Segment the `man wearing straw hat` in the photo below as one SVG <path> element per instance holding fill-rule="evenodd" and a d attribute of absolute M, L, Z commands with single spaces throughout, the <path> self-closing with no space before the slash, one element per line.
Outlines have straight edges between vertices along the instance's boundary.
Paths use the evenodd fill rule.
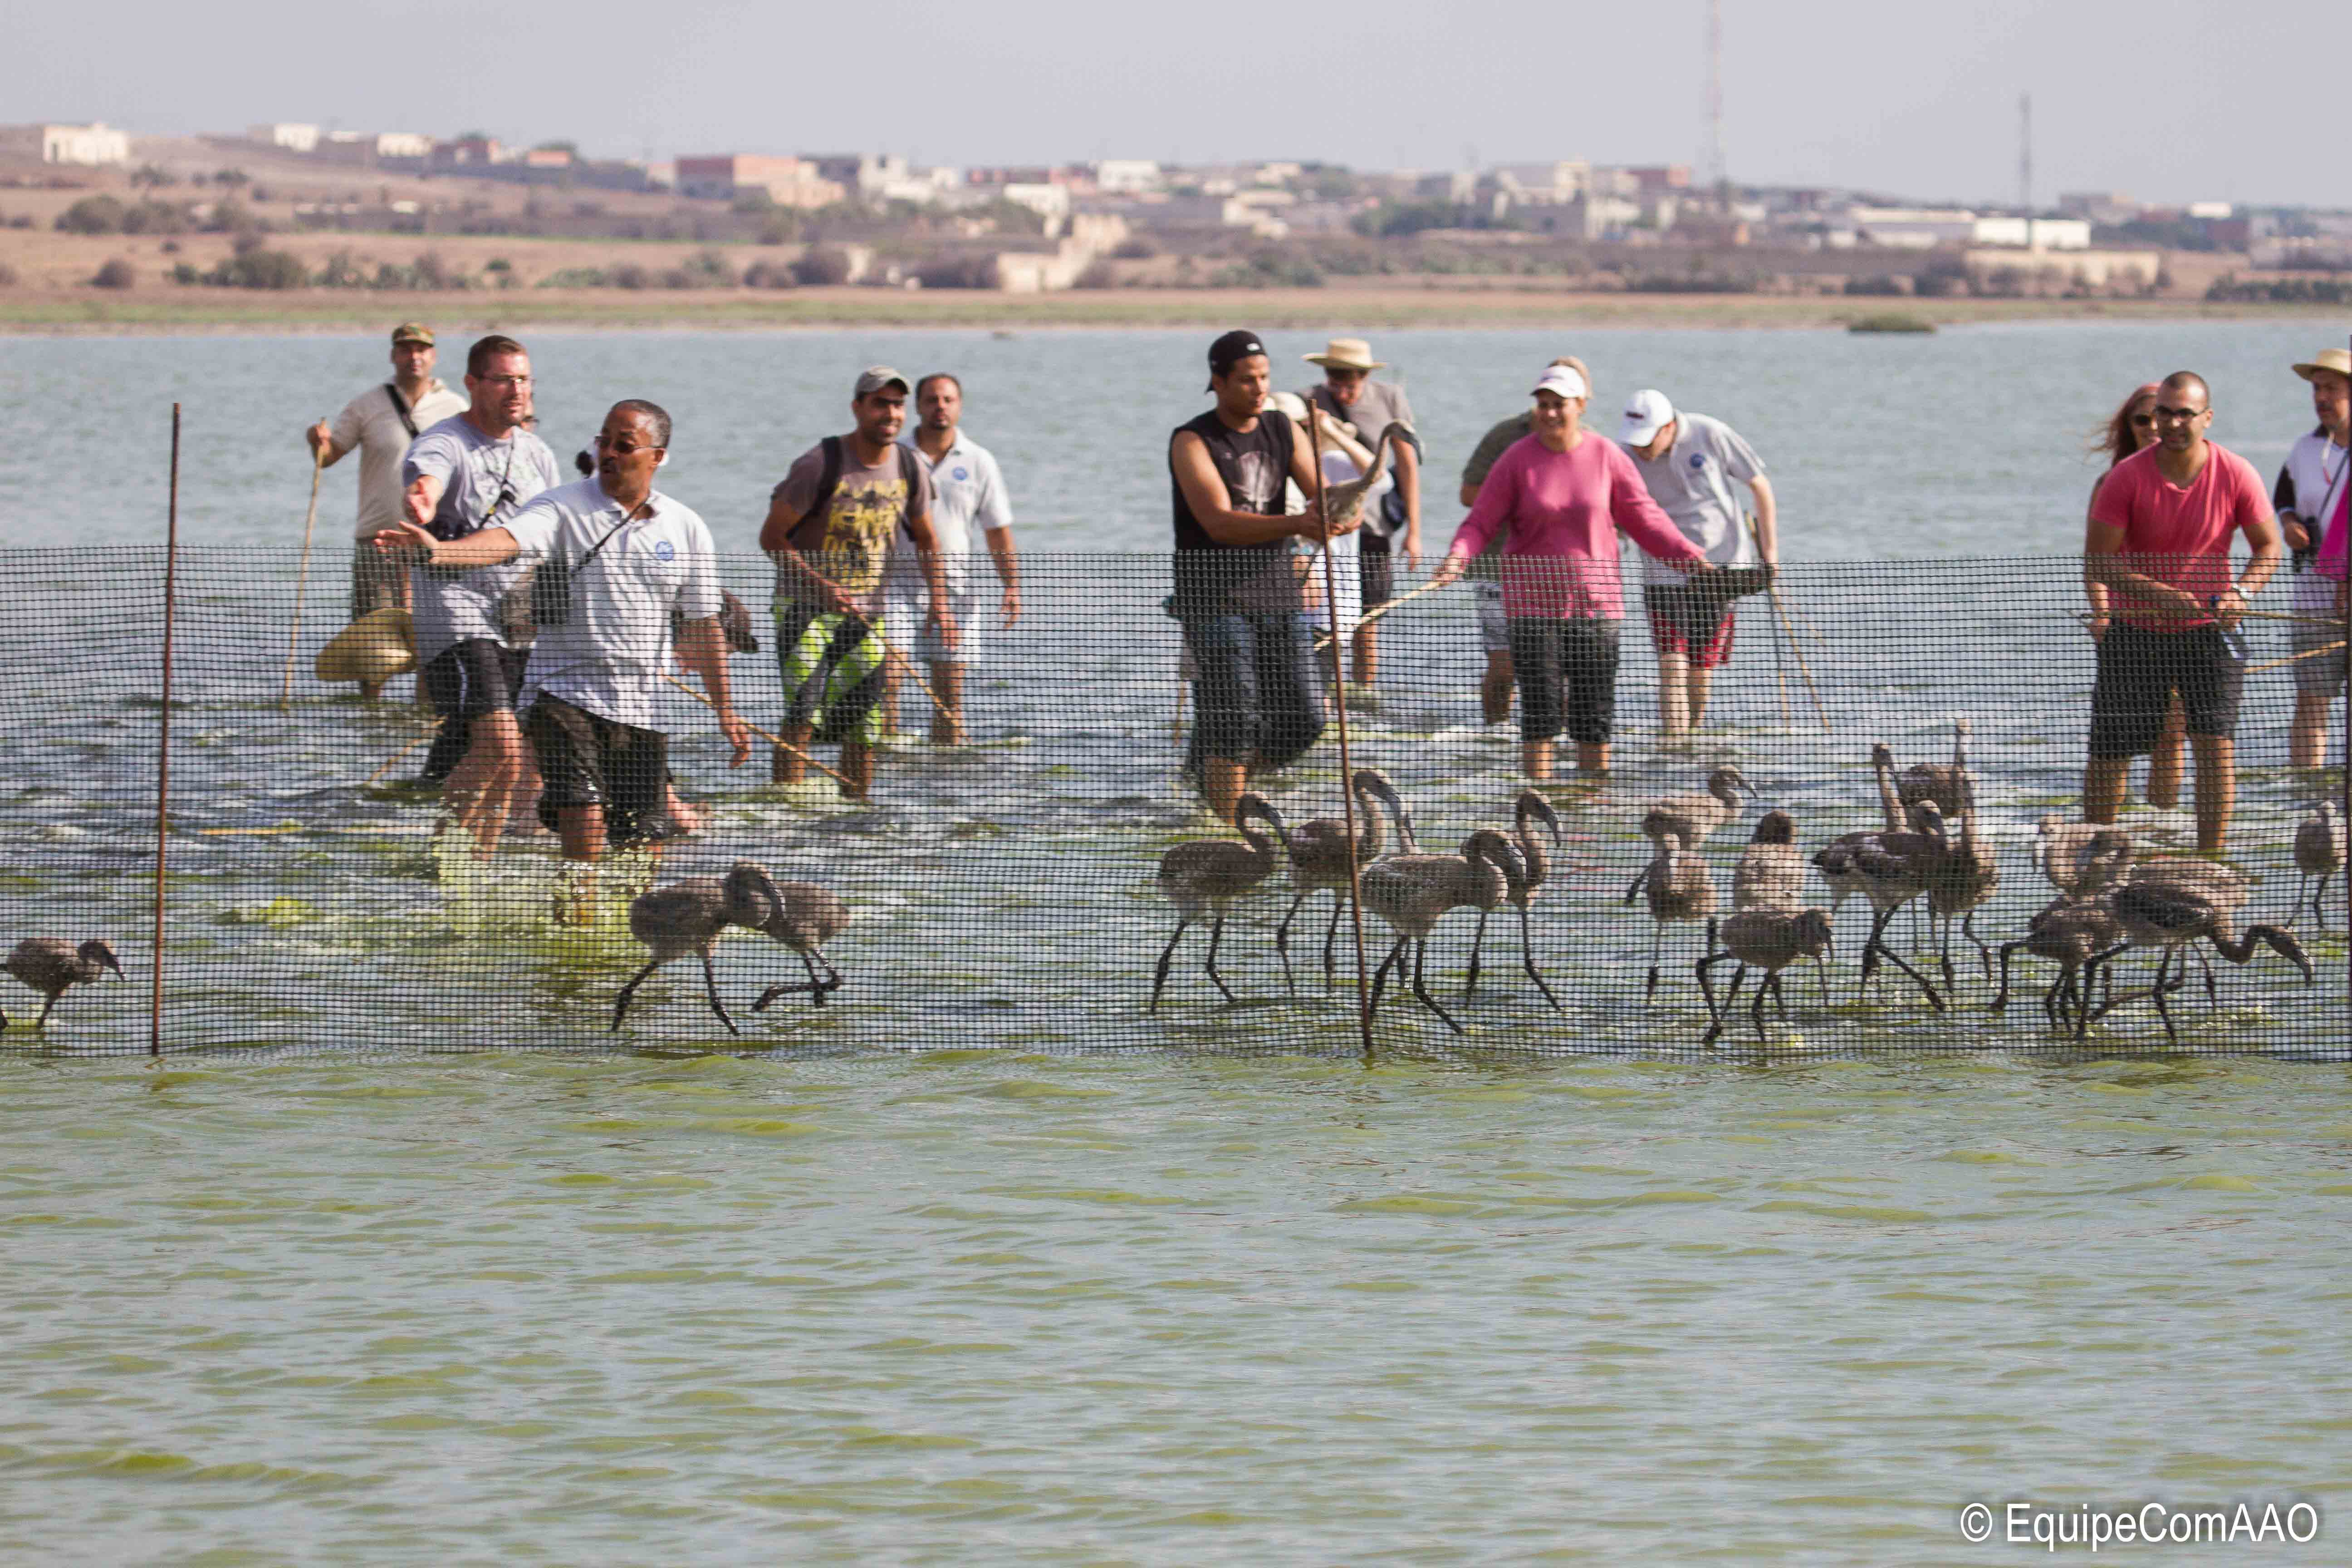
<path fill-rule="evenodd" d="M 2316 426 L 2295 441 L 2279 474 L 2273 496 L 2285 545 L 2292 553 L 2290 613 L 2300 618 L 2291 626 L 2296 701 L 2291 733 L 2291 764 L 2297 769 L 2317 769 L 2325 762 L 2330 704 L 2345 690 L 2347 665 L 2336 584 L 2318 569 L 2325 532 L 2352 481 L 2352 352 L 2330 346 L 2292 369 L 2310 384 Z"/>
<path fill-rule="evenodd" d="M 350 611 L 353 622 L 379 609 L 409 607 L 407 573 L 372 543 L 376 533 L 396 522 L 403 511 L 401 462 L 408 446 L 423 431 L 467 408 L 467 399 L 433 376 L 437 353 L 433 331 L 422 322 L 408 321 L 393 328 L 391 338 L 392 379 L 364 391 L 348 404 L 331 423 L 322 420 L 305 430 L 306 438 L 319 468 L 331 467 L 354 449 L 361 453 Z M 361 679 L 362 700 L 374 701 L 383 682 Z"/>
<path fill-rule="evenodd" d="M 2196 764 L 2195 804 L 2200 852 L 2218 855 L 2225 847 L 2234 800 L 2234 731 L 2242 693 L 2244 658 L 2231 634 L 2276 567 L 2283 548 L 2273 509 L 2251 463 L 2205 438 L 2213 416 L 2206 382 L 2186 370 L 2160 382 L 2155 411 L 2157 441 L 2111 468 L 2092 503 L 2085 544 L 2085 577 L 2108 588 L 2116 622 L 2098 642 L 2084 793 L 2084 820 L 2112 825 L 2122 808 L 2129 758 L 2154 749 L 2173 694 L 2179 695 Z M 2233 535 L 2242 531 L 2252 551 L 2242 574 L 2232 580 L 2230 552 Z"/>
<path fill-rule="evenodd" d="M 1408 435 L 1393 447 L 1393 474 L 1366 498 L 1358 549 L 1361 606 L 1367 613 L 1394 598 L 1394 556 L 1401 542 L 1407 571 L 1417 570 L 1422 556 L 1420 475 L 1422 454 L 1411 405 L 1401 384 L 1372 380 L 1370 373 L 1386 365 L 1374 359 L 1367 339 L 1332 338 L 1322 353 L 1303 355 L 1306 362 L 1324 368 L 1324 382 L 1300 391 L 1299 397 L 1352 426 L 1360 444 L 1370 449 L 1391 424 L 1403 424 Z M 1371 686 L 1377 678 L 1377 624 L 1359 624 L 1352 637 L 1353 680 L 1360 686 Z"/>

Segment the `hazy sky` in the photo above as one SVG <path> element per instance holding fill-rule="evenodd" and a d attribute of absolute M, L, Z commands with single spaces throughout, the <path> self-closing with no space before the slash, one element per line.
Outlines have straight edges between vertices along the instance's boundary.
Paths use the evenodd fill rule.
<path fill-rule="evenodd" d="M 509 141 L 574 140 L 593 155 L 877 149 L 959 164 L 1134 156 L 1190 161 L 1287 156 L 1381 168 L 1582 157 L 1603 163 L 1696 162 L 1703 143 L 1705 0 L 1635 5 L 1191 4 L 1150 8 L 1024 0 L 971 5 L 496 5 L 442 1 L 384 6 L 118 0 L 117 5 L 11 6 L 12 79 L 0 119 L 100 118 L 140 132 L 233 132 L 264 118 L 446 133 L 478 125 Z M 2014 199 L 2020 92 L 2033 94 L 2035 192 L 2115 188 L 2149 201 L 2352 202 L 2352 148 L 2340 113 L 2322 115 L 2320 62 L 2339 79 L 2352 46 L 2352 8 L 2336 0 L 2278 0 L 2238 7 L 2152 0 L 2132 7 L 2075 0 L 1951 0 L 1934 5 L 1838 0 L 1725 0 L 1726 137 L 1735 179 L 1867 186 L 1924 198 Z"/>

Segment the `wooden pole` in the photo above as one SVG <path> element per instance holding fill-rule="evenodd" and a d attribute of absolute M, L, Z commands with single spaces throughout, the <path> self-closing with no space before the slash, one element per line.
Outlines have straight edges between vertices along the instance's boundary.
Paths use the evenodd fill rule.
<path fill-rule="evenodd" d="M 782 741 L 775 735 L 747 722 L 745 728 L 775 747 L 802 759 L 854 793 L 854 787 L 846 778 L 804 751 Z M 703 704 L 716 710 L 716 706 L 707 695 L 676 678 L 664 672 L 662 679 Z"/>
<path fill-rule="evenodd" d="M 1808 663 L 1798 642 L 1788 607 L 1780 592 L 1776 575 L 1768 584 L 1768 593 L 1785 630 L 1790 644 L 1825 732 L 1830 731 L 1831 726 Z"/>
<path fill-rule="evenodd" d="M 1457 579 L 1448 582 L 1431 582 L 1379 605 L 1360 616 L 1357 622 L 1358 629 L 1374 623 L 1391 612 L 1425 595 L 1449 587 L 1467 579 Z M 1318 647 L 1331 646 L 1328 640 L 1331 634 L 1327 630 L 1318 633 L 1318 638 L 1327 639 L 1319 643 Z"/>
<path fill-rule="evenodd" d="M 2342 651 L 2346 647 L 2346 641 L 2339 640 L 2284 658 L 2247 667 L 2243 674 L 2259 673 L 2285 667 L 2305 659 Z"/>
<path fill-rule="evenodd" d="M 182 415 L 181 405 L 175 402 L 173 406 L 167 520 L 166 568 L 164 584 L 156 809 L 156 851 L 152 910 L 151 985 L 150 1056 L 161 1057 L 163 1005 L 170 741 L 176 584 L 177 521 Z"/>
<path fill-rule="evenodd" d="M 1784 727 L 1793 729 L 1793 720 L 1790 709 L 1785 679 L 1785 668 L 1781 653 L 1782 634 L 1776 619 L 1772 633 L 1775 656 L 1775 669 L 1776 684 Z M 1753 514 L 1742 514 L 1750 540 L 1757 544 L 1760 558 L 1760 533 Z"/>
<path fill-rule="evenodd" d="M 325 447 L 315 450 L 298 579 L 280 705 L 282 711 L 290 710 L 293 687 L 298 658 L 300 627 L 320 489 L 325 457 Z"/>
<path fill-rule="evenodd" d="M 1366 1065 L 1376 1059 L 1365 947 L 1360 865 L 1358 858 L 1359 832 L 1346 694 L 1346 649 L 1342 645 L 1337 619 L 1336 576 L 1330 541 L 1327 536 L 1320 541 L 1327 624 L 1333 665 L 1345 834 L 1347 844 L 1360 1033 Z M 1328 526 L 1328 513 L 1324 490 L 1319 424 L 1310 401 L 1307 421 L 1317 483 L 1316 508 L 1318 520 Z"/>
<path fill-rule="evenodd" d="M 437 730 L 417 737 L 405 744 L 397 751 L 362 782 L 362 789 L 372 785 L 418 746 L 425 743 L 435 738 Z"/>

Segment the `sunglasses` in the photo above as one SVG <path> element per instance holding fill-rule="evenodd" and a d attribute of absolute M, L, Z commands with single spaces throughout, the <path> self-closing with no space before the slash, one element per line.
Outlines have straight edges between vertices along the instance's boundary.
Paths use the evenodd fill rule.
<path fill-rule="evenodd" d="M 2194 418 L 2207 410 L 2192 408 L 2171 407 L 2159 405 L 2153 409 L 2154 418 L 2181 421 L 2187 421 Z"/>

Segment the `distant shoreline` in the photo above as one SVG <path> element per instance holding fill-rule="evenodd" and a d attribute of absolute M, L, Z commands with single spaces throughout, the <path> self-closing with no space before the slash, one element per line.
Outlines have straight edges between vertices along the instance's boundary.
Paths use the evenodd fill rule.
<path fill-rule="evenodd" d="M 1200 329 L 1244 324 L 1262 330 L 1547 329 L 1838 330 L 1859 318 L 1900 310 L 1944 326 L 2066 321 L 2335 320 L 2341 311 L 2323 307 L 2103 299 L 1928 299 L 1822 295 L 1583 293 L 1504 288 L 1125 289 L 1021 295 L 973 290 L 905 291 L 867 288 L 635 291 L 613 289 L 406 292 L 311 289 L 278 293 L 195 286 L 121 292 L 0 289 L 0 337 L 348 333 L 381 331 L 389 321 L 420 318 L 452 334 L 498 330 L 657 331 L 698 331 Z"/>

